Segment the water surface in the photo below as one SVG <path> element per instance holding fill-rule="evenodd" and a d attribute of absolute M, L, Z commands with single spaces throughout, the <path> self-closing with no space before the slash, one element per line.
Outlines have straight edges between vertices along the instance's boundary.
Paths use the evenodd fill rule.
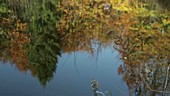
<path fill-rule="evenodd" d="M 105 46 L 107 47 L 100 46 L 96 44 L 93 44 L 94 53 L 92 54 L 88 52 L 83 51 L 79 51 L 68 53 L 63 53 L 59 59 L 58 66 L 54 76 L 52 80 L 48 82 L 46 86 L 45 87 L 41 86 L 37 79 L 33 77 L 29 71 L 24 73 L 20 72 L 16 67 L 14 64 L 1 62 L 0 67 L 0 77 L 1 75 L 0 82 L 1 82 L 0 91 L 1 96 L 93 96 L 92 89 L 90 85 L 91 81 L 91 80 L 96 79 L 100 84 L 99 92 L 100 91 L 104 92 L 108 91 L 117 96 L 125 96 L 128 94 L 128 90 L 127 86 L 118 73 L 117 70 L 120 65 L 124 62 L 120 59 L 121 57 L 118 51 L 114 50 L 112 46 Z"/>

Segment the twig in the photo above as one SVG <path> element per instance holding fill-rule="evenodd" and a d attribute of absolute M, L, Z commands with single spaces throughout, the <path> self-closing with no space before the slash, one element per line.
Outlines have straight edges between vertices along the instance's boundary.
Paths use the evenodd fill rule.
<path fill-rule="evenodd" d="M 160 93 L 165 93 L 170 94 L 170 91 L 164 91 L 156 90 L 152 89 L 146 81 L 142 78 L 141 74 L 140 73 L 140 77 L 146 85 L 146 86 L 150 91 Z"/>
<path fill-rule="evenodd" d="M 164 89 L 166 89 L 168 82 L 168 78 L 169 74 L 170 66 L 168 66 L 166 74 L 166 79 Z"/>

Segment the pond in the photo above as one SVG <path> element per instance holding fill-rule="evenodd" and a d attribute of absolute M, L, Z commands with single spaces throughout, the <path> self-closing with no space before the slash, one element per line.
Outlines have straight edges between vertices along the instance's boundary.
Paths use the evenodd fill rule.
<path fill-rule="evenodd" d="M 122 79 L 120 75 L 118 75 L 118 67 L 123 64 L 123 61 L 119 58 L 121 58 L 121 56 L 118 51 L 113 48 L 114 47 L 109 45 L 107 46 L 103 46 L 98 42 L 99 43 L 95 42 L 92 45 L 93 53 L 89 53 L 88 51 L 75 51 L 68 53 L 67 52 L 63 53 L 59 59 L 58 66 L 56 69 L 55 74 L 51 81 L 49 81 L 45 87 L 41 86 L 37 79 L 33 77 L 29 71 L 24 73 L 18 71 L 15 65 L 9 62 L 5 63 L 1 62 L 0 67 L 0 77 L 1 75 L 0 82 L 1 82 L 0 93 L 3 96 L 93 96 L 93 92 L 91 86 L 91 82 L 93 79 L 97 80 L 100 84 L 100 88 L 98 89 L 102 92 L 110 92 L 115 95 L 127 96 L 125 95 L 128 94 L 128 88 L 126 84 Z"/>
<path fill-rule="evenodd" d="M 170 96 L 170 10 L 169 0 L 137 0 L 133 2 L 130 0 L 73 0 L 69 1 L 65 0 L 42 0 L 42 3 L 38 0 L 2 0 L 0 3 L 0 74 L 0 96 Z"/>

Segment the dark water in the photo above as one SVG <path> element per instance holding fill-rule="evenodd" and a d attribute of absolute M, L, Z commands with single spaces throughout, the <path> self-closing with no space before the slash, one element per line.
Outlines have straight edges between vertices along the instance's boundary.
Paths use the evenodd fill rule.
<path fill-rule="evenodd" d="M 55 75 L 51 81 L 49 81 L 45 87 L 41 86 L 39 82 L 36 78 L 32 76 L 30 72 L 27 72 L 23 73 L 19 71 L 18 70 L 14 64 L 1 62 L 0 67 L 0 96 L 93 96 L 93 92 L 91 86 L 90 87 L 91 80 L 95 79 L 99 82 L 100 86 L 99 87 L 99 91 L 103 92 L 103 93 L 107 91 L 113 94 L 113 96 L 127 96 L 128 92 L 128 88 L 127 86 L 120 75 L 118 75 L 118 67 L 124 62 L 120 59 L 121 57 L 118 51 L 114 50 L 115 49 L 111 46 L 106 46 L 104 47 L 97 44 L 93 44 L 92 47 L 94 52 L 92 53 L 87 52 L 83 51 L 79 51 L 68 53 L 63 53 L 61 57 L 59 59 L 58 66 Z"/>

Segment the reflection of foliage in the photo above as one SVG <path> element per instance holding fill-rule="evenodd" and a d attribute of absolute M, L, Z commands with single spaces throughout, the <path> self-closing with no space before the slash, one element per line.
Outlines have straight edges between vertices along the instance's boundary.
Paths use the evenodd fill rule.
<path fill-rule="evenodd" d="M 3 46 L 5 44 L 2 44 L 4 40 L 8 38 L 7 36 L 8 34 L 9 29 L 11 29 L 12 25 L 10 19 L 4 18 L 0 18 L 0 23 L 1 21 L 0 26 L 0 44 L 1 42 L 0 46 Z"/>
<path fill-rule="evenodd" d="M 170 1 L 168 0 L 157 0 L 158 3 L 164 8 L 170 10 Z"/>
<path fill-rule="evenodd" d="M 28 42 L 29 42 L 28 35 L 26 33 L 27 24 L 25 23 L 20 22 L 20 21 L 13 18 L 10 18 L 10 15 L 12 14 L 8 14 L 8 15 L 5 16 L 7 17 L 0 18 L 1 24 L 0 23 L 2 30 L 1 28 L 0 43 L 0 47 L 2 51 L 2 49 L 7 50 L 1 53 L 4 58 L 2 59 L 7 60 L 9 60 L 12 56 L 12 60 L 18 67 L 20 69 L 23 71 L 27 71 L 22 67 L 25 66 L 25 64 L 27 64 L 26 60 L 26 56 L 23 54 L 25 54 L 24 49 L 24 44 Z"/>
<path fill-rule="evenodd" d="M 96 31 L 101 34 L 105 34 L 104 36 L 108 35 L 109 38 L 113 38 L 118 45 L 118 49 L 122 55 L 125 65 L 119 68 L 119 73 L 123 74 L 123 78 L 127 83 L 127 84 L 131 90 L 135 86 L 139 94 L 144 94 L 145 88 L 151 90 L 145 94 L 151 95 L 153 90 L 153 95 L 156 92 L 161 92 L 158 90 L 170 90 L 167 86 L 167 82 L 168 78 L 165 74 L 168 72 L 163 72 L 164 69 L 168 69 L 168 62 L 170 61 L 164 62 L 169 58 L 169 50 L 170 46 L 169 37 L 169 18 L 167 18 L 169 14 L 163 14 L 159 15 L 154 9 L 156 9 L 155 5 L 151 6 L 142 2 L 128 2 L 127 0 L 123 0 L 126 2 L 119 2 L 113 1 L 109 2 L 105 1 L 89 2 L 82 3 L 75 0 L 75 2 L 64 3 L 62 7 L 63 7 L 63 13 L 64 15 L 60 24 L 60 31 L 64 38 L 62 39 L 68 42 L 63 46 L 66 46 L 73 42 L 79 46 L 75 48 L 81 48 L 79 42 L 75 42 L 75 39 L 78 40 L 84 36 L 84 37 L 88 38 L 88 32 L 91 32 L 92 35 Z M 104 13 L 101 6 L 106 4 L 111 4 L 113 8 L 109 15 Z M 151 59 L 156 60 L 151 65 Z M 155 76 L 148 77 L 153 74 Z M 108 28 L 110 31 L 107 32 Z M 164 84 L 161 83 L 163 80 Z M 118 0 L 116 1 L 122 1 Z M 70 47 L 65 48 L 71 48 Z M 160 86 L 165 86 L 163 87 Z"/>
<path fill-rule="evenodd" d="M 62 17 L 59 25 L 59 29 L 58 29 L 62 37 L 62 44 L 61 44 L 64 51 L 67 52 L 79 50 L 92 52 L 91 43 L 94 38 L 102 43 L 107 41 L 108 38 L 107 37 L 106 31 L 110 29 L 108 28 L 111 26 L 107 26 L 107 20 L 108 22 L 110 18 L 111 20 L 111 16 L 109 16 L 111 13 L 111 5 L 108 1 L 104 1 L 100 0 L 101 1 L 85 0 L 80 1 L 76 0 L 72 0 L 74 1 L 69 1 L 65 2 L 64 0 L 61 4 L 62 5 L 61 8 L 63 16 Z M 109 7 L 104 10 L 104 5 L 102 4 L 108 4 Z"/>
<path fill-rule="evenodd" d="M 21 23 L 18 19 L 16 22 L 15 28 L 9 32 L 10 40 L 11 38 L 10 43 L 10 52 L 12 59 L 12 60 L 21 71 L 27 71 L 28 69 L 28 59 L 26 55 L 26 53 L 24 49 L 25 46 L 24 45 L 29 42 L 28 34 L 26 32 L 27 24 L 25 23 Z"/>
<path fill-rule="evenodd" d="M 0 1 L 0 16 L 1 18 L 2 14 L 6 13 L 7 8 L 6 10 L 6 4 L 4 2 Z"/>
<path fill-rule="evenodd" d="M 7 0 L 6 4 L 9 4 L 9 9 L 8 10 L 5 4 L 1 4 L 0 9 L 0 13 L 6 14 L 4 10 L 10 11 L 8 13 L 13 13 L 10 17 L 0 18 L 0 21 L 2 21 L 0 31 L 0 48 L 3 49 L 11 45 L 8 52 L 12 55 L 13 61 L 18 67 L 21 71 L 31 70 L 32 74 L 38 78 L 43 86 L 52 78 L 54 73 L 56 69 L 57 57 L 60 53 L 60 44 L 62 45 L 64 51 L 67 52 L 78 50 L 84 50 L 92 52 L 91 43 L 94 38 L 101 43 L 106 41 L 111 38 L 115 41 L 119 48 L 117 48 L 122 55 L 125 64 L 119 68 L 119 73 L 123 74 L 123 78 L 127 83 L 130 88 L 144 83 L 144 85 L 149 87 L 154 90 L 162 90 L 160 86 L 164 86 L 163 90 L 168 90 L 166 78 L 170 78 L 166 75 L 169 71 L 163 71 L 164 69 L 168 70 L 169 66 L 170 40 L 169 42 L 170 34 L 170 19 L 169 14 L 157 14 L 157 11 L 151 9 L 155 9 L 155 7 L 149 5 L 149 3 L 138 1 L 146 1 L 144 0 L 137 0 L 132 2 L 132 0 L 81 0 L 81 2 L 78 0 L 67 1 L 65 0 L 60 0 L 60 8 L 61 12 L 58 10 L 59 8 L 58 4 L 59 0 Z M 24 43 L 29 43 L 26 49 L 28 56 L 28 58 L 25 56 Z M 60 22 L 59 23 L 60 15 L 62 15 Z M 5 53 L 1 52 L 0 56 Z M 22 22 L 23 21 L 27 22 L 27 24 Z M 63 41 L 60 43 L 60 38 Z M 60 34 L 61 38 L 59 37 L 58 33 Z M 17 20 L 21 18 L 21 21 Z M 27 27 L 27 33 L 25 27 Z M 163 84 L 159 82 L 164 82 Z M 56 30 L 56 26 L 58 27 Z"/>
<path fill-rule="evenodd" d="M 7 51 L 9 47 L 8 44 L 9 46 L 10 42 L 9 33 L 8 33 L 11 29 L 13 25 L 11 19 L 4 18 L 0 18 L 0 23 L 1 21 L 0 26 L 0 50 L 1 48 L 0 55 L 1 59 L 7 59 L 8 60 L 9 59 L 8 55 L 5 54 L 8 54 L 8 51 Z"/>
<path fill-rule="evenodd" d="M 122 43 L 123 42 L 127 41 L 123 39 L 129 38 L 128 43 L 128 47 L 124 48 L 123 44 L 119 45 L 119 49 L 123 57 L 125 64 L 125 65 L 119 67 L 119 73 L 123 74 L 123 79 L 127 82 L 128 86 L 132 89 L 133 87 L 137 88 L 139 94 L 145 94 L 143 93 L 146 91 L 145 95 L 155 95 L 156 93 L 167 94 L 167 90 L 168 92 L 170 90 L 168 81 L 170 76 L 170 74 L 168 74 L 170 66 L 169 67 L 170 49 L 169 51 L 170 45 L 170 38 L 169 40 L 170 34 L 169 26 L 170 27 L 169 19 L 170 21 L 169 14 L 160 14 L 160 15 L 153 16 L 155 15 L 149 16 L 143 16 L 135 17 L 138 19 L 134 20 L 135 23 L 131 25 L 127 35 L 126 36 L 121 38 Z M 150 92 L 145 89 L 149 88 L 148 89 L 152 92 Z"/>
<path fill-rule="evenodd" d="M 57 35 L 56 35 L 53 33 L 45 33 L 41 35 L 40 36 L 39 38 L 38 36 L 36 41 L 32 41 L 31 44 L 32 45 L 29 45 L 28 53 L 30 62 L 31 64 L 31 68 L 33 75 L 37 76 L 42 84 L 45 85 L 47 81 L 48 81 L 53 77 L 53 73 L 55 72 L 57 60 L 57 55 L 61 54 L 60 53 L 60 51 L 58 43 L 59 42 L 58 39 Z"/>
<path fill-rule="evenodd" d="M 42 85 L 44 85 L 52 78 L 56 68 L 57 58 L 58 55 L 60 55 L 59 36 L 56 31 L 56 27 L 57 23 L 59 20 L 60 14 L 58 9 L 58 0 L 47 0 L 49 1 L 43 0 L 37 0 L 35 1 L 29 0 L 22 1 L 24 0 L 8 0 L 6 1 L 1 1 L 4 3 L 9 6 L 7 7 L 10 8 L 4 12 L 7 12 L 3 14 L 3 18 L 0 18 L 0 21 L 2 21 L 0 29 L 0 38 L 0 42 L 2 46 L 0 44 L 0 48 L 8 48 L 8 49 L 2 57 L 6 56 L 10 56 L 9 60 L 13 60 L 11 61 L 17 66 L 19 70 L 24 71 L 30 70 L 34 76 L 36 76 L 40 81 Z M 26 22 L 28 23 L 22 23 L 24 22 L 22 21 Z M 9 47 L 7 46 L 10 45 Z M 6 53 L 9 52 L 8 54 Z"/>
<path fill-rule="evenodd" d="M 31 19 L 31 21 L 29 27 L 29 31 L 31 35 L 31 41 L 29 45 L 27 50 L 28 52 L 28 57 L 31 64 L 31 70 L 33 75 L 37 77 L 42 85 L 46 85 L 47 81 L 51 80 L 56 69 L 57 57 L 60 53 L 59 38 L 57 33 L 55 29 L 57 23 L 59 19 L 59 15 L 57 10 L 57 3 L 53 2 L 53 0 L 49 1 L 42 0 L 44 1 L 41 2 L 36 2 L 34 6 L 32 6 L 32 10 L 35 9 L 36 9 L 28 15 L 32 14 Z M 39 6 L 40 5 L 42 6 Z"/>

